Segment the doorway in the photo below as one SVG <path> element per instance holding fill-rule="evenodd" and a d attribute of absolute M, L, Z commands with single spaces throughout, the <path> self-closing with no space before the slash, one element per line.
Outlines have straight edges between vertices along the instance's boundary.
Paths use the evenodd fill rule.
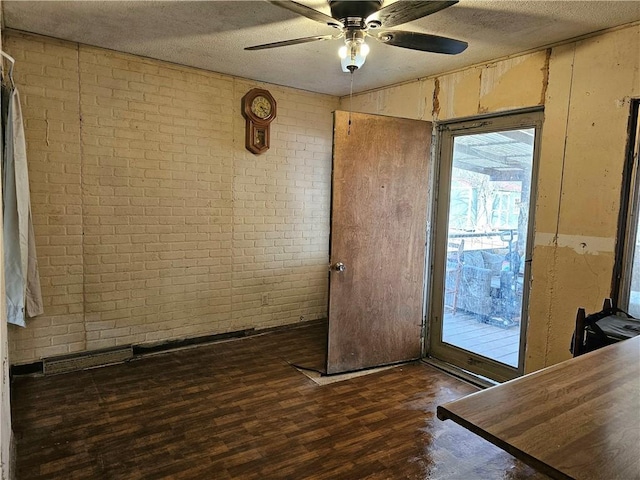
<path fill-rule="evenodd" d="M 527 318 L 536 177 L 542 121 L 542 111 L 440 124 L 440 165 L 434 239 L 429 352 L 431 356 L 468 371 L 499 381 L 511 379 L 523 373 Z"/>

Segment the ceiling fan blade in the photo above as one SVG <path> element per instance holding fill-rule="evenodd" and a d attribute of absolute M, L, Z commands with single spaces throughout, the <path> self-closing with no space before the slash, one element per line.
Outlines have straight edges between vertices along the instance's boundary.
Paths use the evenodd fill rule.
<path fill-rule="evenodd" d="M 247 47 L 243 50 L 258 50 L 274 48 L 305 43 L 317 41 L 327 40 L 337 38 L 339 38 L 332 35 L 326 35 L 322 36 L 317 36 L 307 37 L 289 40 Z"/>
<path fill-rule="evenodd" d="M 458 54 L 464 51 L 468 46 L 467 42 L 457 40 L 433 35 L 407 31 L 397 31 L 392 30 L 378 32 L 374 35 L 368 34 L 382 43 L 404 48 L 429 52 L 447 54 Z"/>
<path fill-rule="evenodd" d="M 296 2 L 290 1 L 268 0 L 270 3 L 280 7 L 286 9 L 315 21 L 337 28 L 342 28 L 343 24 L 339 21 L 321 12 Z"/>
<path fill-rule="evenodd" d="M 448 1 L 398 1 L 382 8 L 368 17 L 365 23 L 368 24 L 372 21 L 378 21 L 386 28 L 395 26 L 415 20 L 432 14 L 458 3 L 458 0 Z"/>

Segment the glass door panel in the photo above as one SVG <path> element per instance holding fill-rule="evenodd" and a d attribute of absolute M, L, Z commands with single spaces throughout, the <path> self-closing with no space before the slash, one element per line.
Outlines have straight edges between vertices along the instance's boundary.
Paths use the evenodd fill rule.
<path fill-rule="evenodd" d="M 531 196 L 537 133 L 536 125 L 499 130 L 501 122 L 497 121 L 493 131 L 485 122 L 476 134 L 473 128 L 445 133 L 441 162 L 442 166 L 436 238 L 436 254 L 432 316 L 431 354 L 472 371 L 475 364 L 480 366 L 478 373 L 497 379 L 511 378 L 522 371 L 527 297 Z"/>

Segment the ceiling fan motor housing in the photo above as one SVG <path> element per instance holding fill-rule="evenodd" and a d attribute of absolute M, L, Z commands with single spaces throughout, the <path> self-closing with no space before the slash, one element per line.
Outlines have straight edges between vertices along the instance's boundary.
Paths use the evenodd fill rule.
<path fill-rule="evenodd" d="M 341 21 L 347 26 L 354 21 L 358 21 L 364 25 L 364 20 L 372 14 L 380 10 L 383 0 L 356 1 L 350 0 L 329 0 L 329 4 L 331 11 L 332 17 Z M 353 18 L 352 22 L 348 21 Z"/>

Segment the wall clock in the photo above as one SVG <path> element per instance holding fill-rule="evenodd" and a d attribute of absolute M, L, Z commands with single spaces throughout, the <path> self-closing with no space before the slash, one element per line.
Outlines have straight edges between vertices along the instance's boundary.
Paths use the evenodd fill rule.
<path fill-rule="evenodd" d="M 269 149 L 270 143 L 270 124 L 276 116 L 276 102 L 272 95 L 266 90 L 255 88 L 245 94 L 242 100 L 242 113 L 246 120 L 245 147 L 254 154 L 260 154 L 265 152 Z"/>

